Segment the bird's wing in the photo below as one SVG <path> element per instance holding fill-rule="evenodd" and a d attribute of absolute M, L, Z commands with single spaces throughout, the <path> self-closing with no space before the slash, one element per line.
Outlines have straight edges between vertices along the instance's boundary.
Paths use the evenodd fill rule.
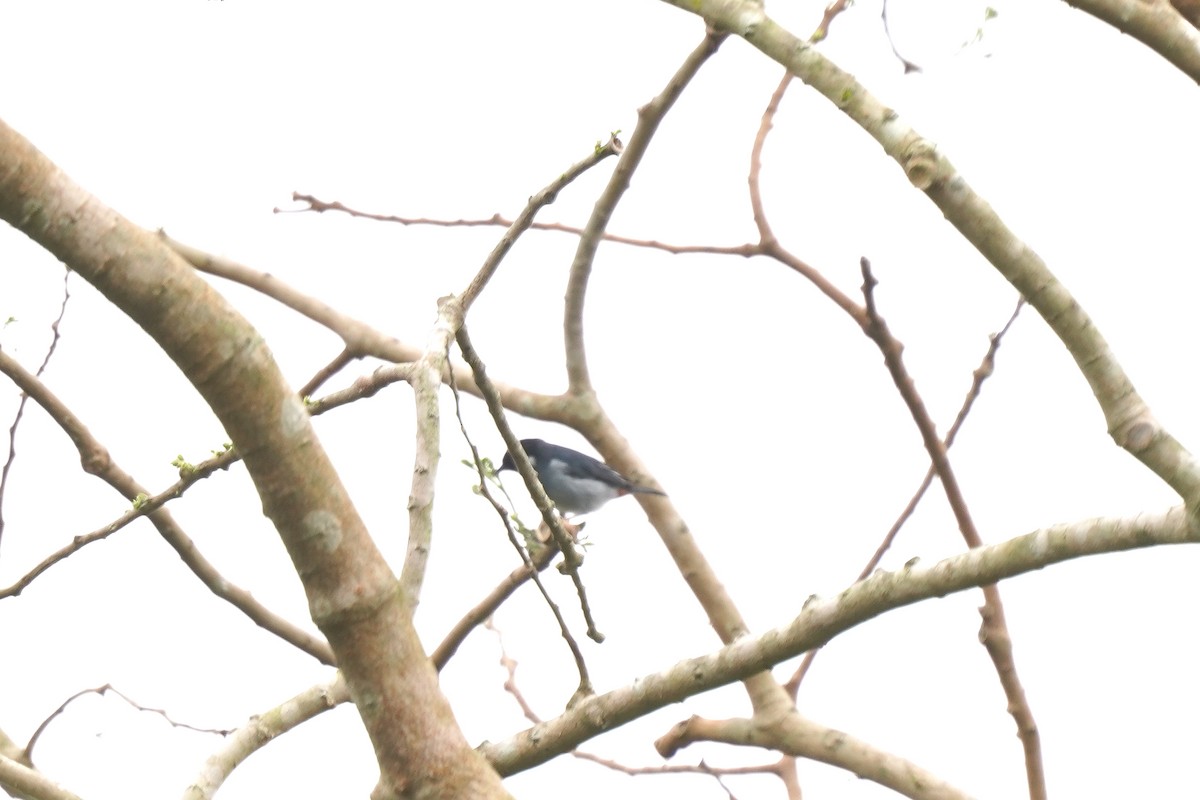
<path fill-rule="evenodd" d="M 570 477 L 581 479 L 591 479 L 620 488 L 628 489 L 633 486 L 630 481 L 607 465 L 585 454 L 575 453 L 573 458 L 556 458 L 563 466 L 564 473 Z M 550 458 L 554 458 L 558 454 L 553 454 Z"/>

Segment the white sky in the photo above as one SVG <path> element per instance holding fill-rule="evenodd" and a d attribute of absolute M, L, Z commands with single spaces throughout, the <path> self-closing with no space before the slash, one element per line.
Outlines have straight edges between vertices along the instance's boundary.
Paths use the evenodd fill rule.
<path fill-rule="evenodd" d="M 0 114 L 90 191 L 138 223 L 273 274 L 408 341 L 424 343 L 438 296 L 464 288 L 500 230 L 408 228 L 329 215 L 275 215 L 296 190 L 379 213 L 446 218 L 506 216 L 612 130 L 633 131 L 637 108 L 656 94 L 702 35 L 698 20 L 658 2 L 568 3 L 282 4 L 210 2 L 12 5 L 0 25 Z M 588 354 L 602 402 L 676 503 L 754 629 L 790 620 L 810 593 L 835 594 L 855 575 L 923 476 L 926 458 L 876 349 L 802 279 L 767 261 L 681 256 L 604 244 L 587 305 Z M 893 1 L 889 12 L 898 47 L 927 71 L 904 77 L 881 32 L 878 2 L 860 2 L 838 19 L 824 50 L 941 147 L 1087 308 L 1156 413 L 1185 444 L 1200 442 L 1193 350 L 1196 289 L 1196 86 L 1141 46 L 1062 4 L 1001 3 L 980 44 L 963 48 L 983 19 L 983 3 Z M 1021 675 L 1041 729 L 1050 790 L 1056 797 L 1189 796 L 1198 737 L 1196 549 L 1177 548 L 1070 563 L 1002 585 Z M 21 741 L 72 692 L 107 683 L 192 725 L 232 728 L 328 675 L 209 595 L 144 522 L 50 570 L 21 596 L 0 602 L 0 728 Z M 881 303 L 935 419 L 951 420 L 987 343 L 1016 298 L 871 141 L 821 98 L 797 83 L 786 98 L 765 154 L 764 190 L 773 226 L 785 244 L 855 294 L 860 255 L 873 259 Z M 800 695 L 804 713 L 911 759 L 983 799 L 1022 796 L 1020 749 L 992 668 L 977 641 L 976 592 L 907 608 L 845 634 L 819 658 Z M 981 532 L 993 542 L 1059 521 L 1167 508 L 1173 496 L 1111 442 L 1085 383 L 1043 322 L 1027 311 L 1001 349 L 998 368 L 952 456 Z M 781 71 L 742 42 L 728 41 L 669 115 L 610 231 L 677 243 L 737 245 L 754 237 L 744 184 L 751 141 Z M 176 453 L 198 462 L 225 436 L 166 358 L 75 277 L 62 340 L 46 379 L 136 479 L 158 491 L 173 480 Z M 606 644 L 587 643 L 566 580 L 550 580 L 603 691 L 718 645 L 635 503 L 623 500 L 593 517 L 585 576 Z M 178 796 L 221 741 L 176 730 L 111 698 L 79 700 L 43 737 L 35 756 L 46 773 L 89 800 Z M 561 299 L 574 239 L 532 232 L 519 243 L 470 317 L 472 334 L 494 377 L 544 392 L 562 389 Z M 75 453 L 41 411 L 30 408 L 18 436 L 19 459 L 5 499 L 0 584 L 7 586 L 48 552 L 120 515 L 127 503 L 78 471 Z M 437 536 L 418 624 L 429 646 L 516 563 L 490 509 L 471 494 L 463 447 L 447 403 Z M 403 555 L 412 430 L 408 388 L 401 386 L 316 423 L 369 525 L 398 570 Z M 307 619 L 300 586 L 240 467 L 196 487 L 170 509 L 224 574 L 294 621 Z M 236 771 L 220 796 L 367 796 L 378 774 L 352 709 L 342 707 L 271 744 Z M 0 343 L 31 368 L 39 362 L 60 297 L 61 268 L 16 232 L 0 229 L 0 316 L 16 316 Z M 544 717 L 558 713 L 574 688 L 573 668 L 541 602 L 527 589 L 496 616 L 523 689 Z M 500 739 L 526 727 L 503 687 L 495 637 L 476 632 L 442 676 L 469 740 Z M 723 798 L 711 778 L 628 778 L 568 757 L 509 781 L 518 797 L 598 796 Z M 220 285 L 260 329 L 298 387 L 338 351 L 338 342 L 246 290 Z M 686 715 L 740 716 L 748 707 L 738 687 L 695 698 L 585 746 L 634 766 L 659 764 L 650 742 Z M 963 547 L 935 487 L 885 565 L 936 559 Z M 806 798 L 878 798 L 891 794 L 834 769 L 801 765 Z M 612 164 L 575 184 L 540 218 L 582 224 Z M 767 6 L 799 34 L 816 26 L 820 1 Z M 675 762 L 723 765 L 759 760 L 754 754 L 696 746 Z M 479 403 L 466 403 L 474 441 L 496 458 L 502 450 Z M 782 797 L 772 778 L 732 779 L 738 797 Z M 518 431 L 579 447 L 577 434 L 519 420 Z M 335 388 L 374 367 L 358 364 Z"/>

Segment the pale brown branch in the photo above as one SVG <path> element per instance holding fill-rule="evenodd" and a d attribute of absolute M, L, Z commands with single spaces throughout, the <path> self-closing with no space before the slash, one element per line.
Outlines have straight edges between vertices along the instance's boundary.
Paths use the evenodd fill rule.
<path fill-rule="evenodd" d="M 430 656 L 431 660 L 439 671 L 445 666 L 471 631 L 481 625 L 521 586 L 530 581 L 534 574 L 545 570 L 550 564 L 558 551 L 550 542 L 530 555 L 531 561 L 516 568 L 505 578 L 485 597 L 464 615 L 446 635 Z"/>
<path fill-rule="evenodd" d="M 936 427 L 902 360 L 902 346 L 892 335 L 877 308 L 874 289 L 877 284 L 867 258 L 861 258 L 863 292 L 869 319 L 865 332 L 877 345 L 884 356 L 885 364 L 918 429 L 964 540 L 970 548 L 980 548 L 983 544 L 947 454 L 947 446 L 938 435 Z M 998 589 L 993 583 L 981 587 L 986 602 L 980 610 L 983 621 L 979 638 L 992 660 L 1008 702 L 1007 709 L 1014 719 L 1023 746 L 1030 800 L 1045 800 L 1047 794 L 1039 731 L 1019 677 L 1013 655 L 1011 637 L 1006 625 L 1002 600 Z"/>
<path fill-rule="evenodd" d="M 385 800 L 407 793 L 502 798 L 509 796 L 497 776 L 467 743 L 424 652 L 390 567 L 377 547 L 313 429 L 311 419 L 256 329 L 159 238 L 131 223 L 77 185 L 24 138 L 0 122 L 0 215 L 88 281 L 109 301 L 143 329 L 188 378 L 237 446 L 263 504 L 304 586 L 312 619 L 326 637 L 354 695 L 372 699 L 355 707 L 373 745 L 381 773 L 374 797 Z"/>
<path fill-rule="evenodd" d="M 0 754 L 0 785 L 5 791 L 28 800 L 81 800 L 78 796 L 63 788 L 39 771 L 5 755 Z"/>
<path fill-rule="evenodd" d="M 847 9 L 850 5 L 849 0 L 835 0 L 827 5 L 823 13 L 822 19 L 818 26 L 810 36 L 809 41 L 815 44 L 822 41 L 827 38 L 833 20 Z"/>
<path fill-rule="evenodd" d="M 580 237 L 570 270 L 564 306 L 564 337 L 569 393 L 578 396 L 590 393 L 590 382 L 583 331 L 583 312 L 587 287 L 601 237 L 617 205 L 630 185 L 630 181 L 646 152 L 663 118 L 702 66 L 717 50 L 725 36 L 709 31 L 704 39 L 688 56 L 661 92 L 638 111 L 638 122 L 607 184 L 597 201 Z"/>
<path fill-rule="evenodd" d="M 1068 4 L 1089 14 L 1140 41 L 1193 80 L 1200 84 L 1200 36 L 1194 24 L 1167 0 L 1065 0 Z M 1189 15 L 1198 13 L 1194 3 L 1179 4 Z"/>
<path fill-rule="evenodd" d="M 622 154 L 624 147 L 623 143 L 613 134 L 605 144 L 596 146 L 588 156 L 571 166 L 542 190 L 531 197 L 525 207 L 490 253 L 483 266 L 459 297 L 465 312 L 475 300 L 518 238 L 529 228 L 538 212 L 545 206 L 554 202 L 560 192 L 582 174 L 609 157 Z M 618 161 L 618 168 L 624 159 Z"/>
<path fill-rule="evenodd" d="M 686 774 L 703 774 L 712 776 L 720 782 L 720 777 L 730 775 L 781 774 L 781 761 L 766 765 L 719 768 L 710 767 L 702 760 L 699 765 L 661 765 L 650 767 L 632 767 L 601 756 L 576 749 L 570 752 L 574 758 L 591 762 L 630 776 Z M 500 652 L 500 662 L 506 671 L 505 690 L 512 696 L 525 717 L 535 725 L 543 721 L 525 697 L 517 681 L 516 670 L 519 663 L 509 655 L 505 646 L 503 634 L 489 618 L 485 627 L 495 635 Z"/>
<path fill-rule="evenodd" d="M 489 620 L 484 626 L 495 635 L 500 651 L 500 664 L 505 669 L 507 676 L 503 686 L 506 692 L 510 694 L 521 710 L 523 715 L 533 724 L 540 724 L 542 720 L 525 697 L 516 680 L 516 672 L 517 662 L 509 656 L 505 647 L 503 633 Z"/>
<path fill-rule="evenodd" d="M 237 766 L 255 752 L 276 738 L 324 712 L 350 700 L 348 688 L 339 672 L 331 681 L 311 687 L 273 708 L 253 716 L 247 724 L 230 735 L 220 750 L 209 757 L 200 773 L 184 793 L 183 800 L 210 800 Z"/>
<path fill-rule="evenodd" d="M 504 740 L 483 745 L 481 751 L 504 776 L 528 769 L 575 748 L 588 739 L 651 712 L 709 690 L 759 674 L 777 664 L 817 647 L 852 627 L 902 606 L 985 585 L 1077 558 L 1162 545 L 1200 542 L 1200 528 L 1194 528 L 1184 506 L 1160 514 L 1088 520 L 1038 530 L 997 544 L 965 551 L 927 567 L 914 560 L 897 572 L 879 571 L 830 598 L 812 597 L 793 621 L 759 636 L 744 636 L 711 655 L 682 661 L 668 669 L 642 677 L 621 688 L 583 700 L 564 714 Z"/>
<path fill-rule="evenodd" d="M 293 198 L 309 203 L 311 207 L 300 211 L 312 210 L 319 213 L 328 210 L 336 210 L 351 216 L 406 225 L 445 227 L 511 227 L 515 222 L 498 213 L 488 218 L 467 219 L 413 218 L 362 211 L 347 206 L 337 201 L 324 201 L 310 195 L 295 193 Z M 600 237 L 604 241 L 644 248 L 661 250 L 673 254 L 709 254 L 749 257 L 758 254 L 757 246 L 749 243 L 729 246 L 717 245 L 682 245 L 603 232 Z M 529 230 L 556 232 L 579 236 L 585 232 L 583 228 L 555 222 L 534 222 L 527 226 Z M 276 213 L 289 213 L 277 208 Z"/>
<path fill-rule="evenodd" d="M 166 542 L 172 547 L 192 572 L 217 596 L 235 606 L 259 626 L 325 663 L 333 664 L 333 655 L 327 643 L 269 610 L 244 589 L 231 583 L 200 552 L 168 511 L 161 506 L 205 475 L 229 464 L 236 457 L 230 452 L 226 452 L 193 469 L 172 488 L 126 513 L 121 519 L 98 531 L 75 540 L 44 560 L 12 586 L 0 592 L 0 598 L 18 594 L 45 570 L 92 542 L 103 538 L 139 516 L 146 516 Z M 0 369 L 28 396 L 38 403 L 76 445 L 85 471 L 101 479 L 127 499 L 133 501 L 146 496 L 146 489 L 115 463 L 107 450 L 53 392 L 6 353 L 0 350 Z"/>
<path fill-rule="evenodd" d="M 314 375 L 298 392 L 302 398 L 308 398 L 331 378 L 351 363 L 357 356 L 348 348 L 347 347 L 326 365 L 317 371 Z"/>
<path fill-rule="evenodd" d="M 1007 321 L 1000 331 L 989 338 L 989 347 L 980 364 L 973 373 L 972 383 L 954 421 L 945 436 L 944 447 L 949 450 L 975 402 L 981 394 L 983 383 L 993 374 L 996 354 L 1004 337 L 1016 320 L 1024 304 L 1024 298 L 1018 298 L 1015 308 Z M 876 551 L 860 572 L 856 580 L 863 580 L 876 569 L 904 525 L 914 512 L 936 475 L 936 469 L 931 465 L 927 470 L 925 476 L 907 504 L 883 538 Z M 785 687 L 794 699 L 798 689 L 820 650 L 814 650 L 807 653 Z"/>
<path fill-rule="evenodd" d="M 613 771 L 632 776 L 692 774 L 710 775 L 715 777 L 772 774 L 779 774 L 779 761 L 768 764 L 729 767 L 716 767 L 709 765 L 704 761 L 694 765 L 684 764 L 668 764 L 634 767 L 586 751 L 576 750 L 570 754 L 575 758 L 597 764 Z"/>
<path fill-rule="evenodd" d="M 751 150 L 748 186 L 753 217 L 760 239 L 756 253 L 775 259 L 807 279 L 818 290 L 844 311 L 860 326 L 865 323 L 866 317 L 863 308 L 831 282 L 818 270 L 783 247 L 770 226 L 761 194 L 762 155 L 768 135 L 773 127 L 774 119 L 793 77 L 790 72 L 785 71 L 760 119 L 760 124 Z"/>
<path fill-rule="evenodd" d="M 708 741 L 745 746 L 761 746 L 765 743 L 787 754 L 819 761 L 844 769 L 914 800 L 968 800 L 969 795 L 944 781 L 934 774 L 905 759 L 883 752 L 846 733 L 817 724 L 793 711 L 769 721 L 750 719 L 708 720 L 696 716 L 677 725 L 670 735 L 656 743 L 661 753 L 672 753 L 695 742 Z"/>
<path fill-rule="evenodd" d="M 436 478 L 440 464 L 441 418 L 439 393 L 443 373 L 448 363 L 448 348 L 462 322 L 465 311 L 463 305 L 450 298 L 444 298 L 438 302 L 437 318 L 424 353 L 413 366 L 410 382 L 413 392 L 414 414 L 414 454 L 409 496 L 407 505 L 409 524 L 406 553 L 400 577 L 400 590 L 410 613 L 416 613 L 433 539 L 433 513 Z"/>
<path fill-rule="evenodd" d="M 305 295 L 269 273 L 260 272 L 238 263 L 171 240 L 160 232 L 160 238 L 198 270 L 221 277 L 262 292 L 288 307 L 329 328 L 344 341 L 345 349 L 308 384 L 313 385 L 327 371 L 336 371 L 349 353 L 355 358 L 371 356 L 400 365 L 416 362 L 425 350 L 383 333 L 352 317 L 333 309 L 314 297 Z M 522 390 L 500 381 L 492 381 L 507 407 L 520 408 L 525 415 L 546 420 L 561 420 L 561 397 Z M 479 394 L 467 366 L 453 363 L 455 379 L 462 390 L 475 395 Z"/>
<path fill-rule="evenodd" d="M 444 297 L 438 301 L 438 317 L 426 348 L 416 363 L 411 382 L 414 391 L 416 442 L 409 503 L 409 530 L 408 545 L 400 582 L 402 593 L 410 611 L 415 611 L 432 545 L 434 485 L 440 460 L 440 410 L 438 389 L 449 368 L 449 345 L 457 333 L 461 335 L 460 344 L 465 354 L 469 348 L 463 323 L 469 308 L 499 268 L 505 257 L 542 208 L 553 202 L 564 188 L 589 169 L 609 157 L 621 153 L 622 143 L 614 134 L 604 146 L 597 145 L 588 156 L 571 166 L 529 199 L 519 216 L 500 239 L 461 295 Z M 591 620 L 582 585 L 576 573 L 572 571 L 593 639 L 603 640 Z M 560 549 L 567 555 L 571 547 L 560 528 L 556 533 Z M 583 685 L 590 687 L 579 655 Z M 476 378 L 481 374 L 481 364 L 471 363 Z M 547 522 L 554 531 L 554 522 Z"/>

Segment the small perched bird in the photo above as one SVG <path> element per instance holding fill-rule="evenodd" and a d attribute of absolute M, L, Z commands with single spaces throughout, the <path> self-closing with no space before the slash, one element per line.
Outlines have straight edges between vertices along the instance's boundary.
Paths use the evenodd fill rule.
<path fill-rule="evenodd" d="M 574 450 L 537 439 L 522 439 L 521 443 L 547 494 L 562 514 L 585 514 L 596 510 L 611 500 L 630 493 L 651 494 L 665 496 L 664 492 L 635 484 L 599 460 Z M 505 453 L 498 471 L 517 469 L 511 453 Z"/>

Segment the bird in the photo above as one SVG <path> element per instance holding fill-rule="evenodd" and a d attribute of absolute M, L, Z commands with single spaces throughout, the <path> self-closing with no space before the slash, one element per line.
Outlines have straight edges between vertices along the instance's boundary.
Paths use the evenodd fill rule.
<path fill-rule="evenodd" d="M 615 498 L 632 493 L 666 496 L 664 492 L 636 484 L 599 460 L 580 452 L 535 438 L 520 441 L 548 496 L 563 515 L 585 514 L 596 510 Z M 506 453 L 497 471 L 515 470 L 516 466 L 511 453 Z"/>

